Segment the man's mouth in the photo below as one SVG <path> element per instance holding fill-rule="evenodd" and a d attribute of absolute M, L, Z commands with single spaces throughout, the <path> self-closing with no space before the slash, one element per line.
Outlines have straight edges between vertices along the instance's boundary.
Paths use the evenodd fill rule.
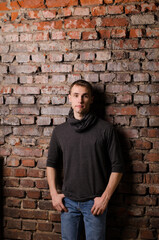
<path fill-rule="evenodd" d="M 76 107 L 81 108 L 85 107 L 82 105 L 76 105 Z"/>

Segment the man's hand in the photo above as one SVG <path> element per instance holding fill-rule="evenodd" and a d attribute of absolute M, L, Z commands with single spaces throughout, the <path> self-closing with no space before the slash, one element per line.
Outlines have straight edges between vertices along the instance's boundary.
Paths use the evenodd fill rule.
<path fill-rule="evenodd" d="M 99 215 L 104 213 L 104 212 L 107 207 L 109 201 L 108 198 L 98 197 L 97 196 L 94 200 L 94 204 L 91 210 L 92 214 L 95 215 Z"/>
<path fill-rule="evenodd" d="M 68 212 L 67 208 L 65 207 L 63 203 L 63 198 L 66 196 L 63 194 L 57 194 L 53 196 L 52 201 L 53 207 L 58 211 L 63 212 L 61 211 Z"/>

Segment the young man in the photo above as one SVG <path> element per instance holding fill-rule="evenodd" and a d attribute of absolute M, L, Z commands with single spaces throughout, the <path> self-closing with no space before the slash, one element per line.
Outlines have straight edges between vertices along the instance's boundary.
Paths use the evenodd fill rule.
<path fill-rule="evenodd" d="M 122 176 L 123 167 L 122 160 L 117 137 L 111 124 L 97 117 L 92 113 L 90 108 L 93 101 L 93 93 L 91 84 L 83 80 L 78 80 L 71 85 L 70 89 L 69 100 L 71 104 L 71 109 L 67 121 L 54 129 L 50 143 L 47 162 L 47 174 L 53 206 L 56 210 L 61 211 L 61 222 L 62 240 L 77 240 L 79 235 L 78 233 L 81 217 L 83 217 L 86 236 L 86 240 L 105 240 L 106 219 L 106 215 L 108 203 L 112 195 L 119 183 Z M 56 187 L 56 172 L 58 168 L 58 165 L 61 160 L 63 161 L 63 168 L 64 174 L 62 192 L 61 194 L 58 193 Z"/>

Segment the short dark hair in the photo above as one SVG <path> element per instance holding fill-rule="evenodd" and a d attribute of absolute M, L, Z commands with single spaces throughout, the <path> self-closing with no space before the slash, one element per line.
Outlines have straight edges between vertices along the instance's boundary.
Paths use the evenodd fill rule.
<path fill-rule="evenodd" d="M 73 87 L 74 86 L 76 85 L 81 86 L 87 88 L 90 92 L 93 97 L 93 89 L 92 85 L 88 82 L 84 80 L 78 80 L 74 82 L 73 82 L 70 87 L 69 94 L 70 94 Z"/>

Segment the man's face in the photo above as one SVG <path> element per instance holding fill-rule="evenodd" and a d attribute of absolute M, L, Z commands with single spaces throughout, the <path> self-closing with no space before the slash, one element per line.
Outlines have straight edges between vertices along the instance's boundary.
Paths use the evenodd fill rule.
<path fill-rule="evenodd" d="M 79 119 L 89 112 L 91 103 L 93 102 L 93 98 L 91 94 L 90 90 L 83 86 L 75 85 L 74 85 L 71 90 L 71 92 L 69 96 L 69 100 L 71 104 L 72 108 L 74 112 L 74 117 L 78 119 Z"/>

